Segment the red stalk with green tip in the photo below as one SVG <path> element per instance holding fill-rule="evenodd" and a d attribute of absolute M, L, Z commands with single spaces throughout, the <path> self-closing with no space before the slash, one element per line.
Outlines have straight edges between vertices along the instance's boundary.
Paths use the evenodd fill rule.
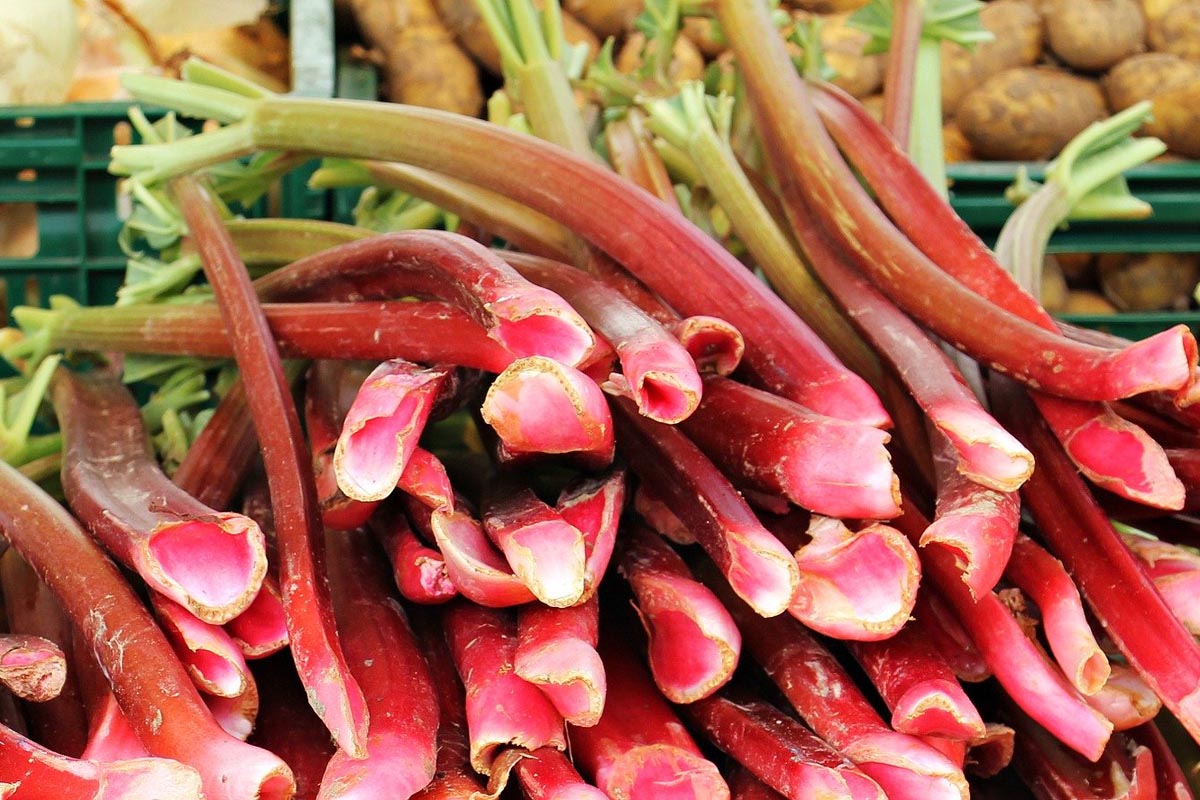
<path fill-rule="evenodd" d="M 590 326 L 608 341 L 616 351 L 623 370 L 619 378 L 615 374 L 609 378 L 621 391 L 634 399 L 641 413 L 657 421 L 672 424 L 688 418 L 701 400 L 702 385 L 695 363 L 682 345 L 653 318 L 614 289 L 581 271 L 562 263 L 517 253 L 505 253 L 506 260 L 526 278 L 555 292 L 576 308 Z"/>
<path fill-rule="evenodd" d="M 1043 631 L 1057 662 L 1073 685 L 1084 695 L 1093 695 L 1107 682 L 1110 669 L 1108 660 L 1097 642 L 1086 617 L 1078 590 L 1060 561 L 1022 533 L 1017 538 L 1004 573 L 1006 578 L 1032 599 L 1040 612 Z"/>
<path fill-rule="evenodd" d="M 0 635 L 0 683 L 21 699 L 36 703 L 48 701 L 57 697 L 65 684 L 67 668 L 64 653 L 57 644 L 39 636 L 9 633 Z"/>
<path fill-rule="evenodd" d="M 854 532 L 841 521 L 826 517 L 813 516 L 807 530 L 807 541 L 794 552 L 800 578 L 798 590 L 788 612 L 814 630 L 834 638 L 872 641 L 890 637 L 906 623 L 915 604 L 921 573 L 920 561 L 915 549 L 899 531 L 881 523 L 872 523 Z M 781 533 L 781 537 L 790 542 L 794 534 Z"/>
<path fill-rule="evenodd" d="M 1174 614 L 1193 635 L 1200 635 L 1200 594 L 1196 594 L 1200 586 L 1200 555 L 1173 544 L 1126 532 L 1122 538 L 1129 548 L 1143 565 L 1155 586 Z"/>
<path fill-rule="evenodd" d="M 42 637 L 58 644 L 69 657 L 71 653 L 72 631 L 61 606 L 50 591 L 17 552 L 10 548 L 0 558 L 0 589 L 4 598 L 4 612 L 10 630 L 18 630 Z M 54 698 L 41 703 L 25 705 L 30 737 L 53 751 L 72 757 L 79 757 L 85 748 L 88 722 L 82 703 L 78 679 L 72 666 L 65 671 L 62 688 Z"/>
<path fill-rule="evenodd" d="M 1200 645 L 1177 619 L 1113 527 L 1045 425 L 1032 412 L 1031 403 L 1015 386 L 1000 386 L 996 397 L 1008 425 L 1029 444 L 1040 464 L 1033 485 L 1026 485 L 1023 495 L 1051 552 L 1060 558 L 1103 627 L 1129 661 L 1195 739 L 1200 739 Z"/>
<path fill-rule="evenodd" d="M 1184 326 L 1178 327 L 1121 351 L 1104 350 L 1069 341 L 1011 313 L 969 290 L 934 264 L 893 225 L 856 180 L 821 123 L 808 89 L 792 68 L 785 46 L 772 24 L 764 4 L 720 0 L 717 8 L 723 29 L 738 56 L 767 153 L 790 205 L 802 203 L 819 213 L 833 244 L 844 250 L 872 281 L 904 310 L 932 332 L 983 363 L 1003 368 L 1008 374 L 1054 394 L 1084 400 L 1110 400 L 1157 389 L 1177 390 L 1189 384 L 1196 359 L 1196 342 Z"/>
<path fill-rule="evenodd" d="M 626 489 L 626 472 L 622 469 L 615 469 L 601 476 L 579 478 L 564 488 L 556 502 L 555 508 L 565 521 L 583 533 L 585 554 L 583 600 L 590 599 L 598 589 L 612 556 L 625 503 Z"/>
<path fill-rule="evenodd" d="M 853 800 L 882 800 L 886 797 L 880 786 L 803 725 L 765 702 L 757 701 L 738 703 L 719 694 L 680 708 L 681 713 L 702 731 L 706 738 L 772 788 L 791 798 L 835 797 Z"/>
<path fill-rule="evenodd" d="M 567 454 L 589 466 L 607 466 L 613 458 L 613 428 L 611 415 L 602 390 L 590 377 L 574 368 L 549 358 L 535 356 L 517 360 L 496 377 L 486 395 L 481 410 L 482 418 L 497 432 L 506 453 L 511 456 L 534 453 Z"/>
<path fill-rule="evenodd" d="M 647 659 L 655 684 L 672 703 L 691 703 L 710 695 L 730 680 L 737 665 L 741 647 L 741 636 L 728 612 L 710 590 L 694 578 L 683 559 L 659 536 L 640 524 L 625 531 L 619 565 L 620 574 L 630 583 L 637 613 L 649 641 Z"/>
<path fill-rule="evenodd" d="M 914 626 L 907 625 L 890 638 L 879 642 L 854 642 L 849 644 L 850 651 L 868 676 L 892 714 L 890 723 L 893 730 L 918 736 L 941 737 L 965 741 L 981 737 L 986 734 L 983 719 L 962 688 L 950 667 Z"/>
<path fill-rule="evenodd" d="M 173 149 L 165 153 L 154 144 L 114 151 L 114 170 L 137 173 L 151 181 L 259 148 L 288 150 L 405 162 L 475 182 L 546 214 L 608 253 L 682 314 L 718 314 L 747 336 L 747 369 L 767 388 L 819 410 L 853 419 L 878 419 L 879 402 L 865 384 L 834 361 L 827 347 L 768 289 L 723 248 L 677 214 L 599 164 L 496 125 L 426 109 L 389 105 L 338 103 L 271 97 L 252 100 L 224 91 L 219 117 L 235 125 L 165 146 Z M 126 80 L 136 97 L 174 107 L 189 105 L 188 95 L 200 87 L 142 77 Z M 536 186 L 510 164 L 537 164 L 541 178 Z M 333 111 L 340 121 L 334 126 L 309 124 L 327 117 Z M 454 149 L 435 146 L 451 137 L 459 143 Z M 501 164 L 493 155 L 500 150 L 510 155 Z"/>
<path fill-rule="evenodd" d="M 1001 577 L 1016 538 L 1020 512 L 1020 498 L 1015 492 L 1000 492 L 977 484 L 957 471 L 957 456 L 943 436 L 933 434 L 934 467 L 937 478 L 937 503 L 935 517 L 920 539 L 920 547 L 938 546 L 953 554 L 965 584 L 974 598 L 993 589 Z"/>
<path fill-rule="evenodd" d="M 216 725 L 161 632 L 111 561 L 65 510 L 7 464 L 0 464 L 0 484 L 5 501 L 0 504 L 0 531 L 54 593 L 96 660 L 101 664 L 128 721 L 152 755 L 179 760 L 199 771 L 205 794 L 214 800 L 240 800 L 245 797 L 275 800 L 291 797 L 294 787 L 288 767 L 274 755 L 231 738 Z"/>
<path fill-rule="evenodd" d="M 206 694 L 229 698 L 243 696 L 255 686 L 242 652 L 229 634 L 220 627 L 199 620 L 185 608 L 164 597 L 152 596 L 151 604 L 160 626 L 171 643 L 177 656 L 200 691 Z M 257 694 L 253 705 L 257 706 Z"/>
<path fill-rule="evenodd" d="M 394 490 L 424 428 L 435 400 L 448 374 L 446 368 L 426 368 L 402 359 L 393 359 L 379 365 L 365 380 L 347 411 L 333 457 L 333 465 L 339 487 L 352 499 L 362 502 L 381 501 Z"/>
<path fill-rule="evenodd" d="M 586 554 L 583 534 L 515 478 L 509 478 L 490 488 L 485 495 L 481 517 L 486 533 L 502 552 L 513 572 L 529 589 L 540 602 L 555 608 L 571 607 L 581 600 L 585 591 L 585 568 Z"/>
<path fill-rule="evenodd" d="M 595 596 L 570 608 L 551 608 L 538 603 L 529 604 L 519 609 L 517 619 L 517 644 L 514 660 L 514 668 L 517 675 L 542 691 L 567 723 L 579 726 L 595 725 L 605 705 L 606 684 L 605 669 L 595 649 L 599 631 L 599 607 Z"/>
<path fill-rule="evenodd" d="M 502 748 L 511 745 L 534 749 L 545 746 L 566 749 L 566 742 L 562 719 L 549 700 L 538 688 L 522 679 L 513 671 L 517 645 L 516 620 L 508 613 L 459 602 L 448 607 L 443 617 L 446 634 L 457 669 L 466 689 L 466 715 L 470 739 L 470 763 L 475 770 L 486 775 L 492 774 L 493 763 Z"/>
<path fill-rule="evenodd" d="M 678 429 L 642 418 L 630 401 L 614 397 L 618 439 L 623 455 L 639 478 L 659 497 L 669 504 L 713 560 L 739 596 L 747 600 L 758 613 L 768 617 L 781 613 L 791 605 L 799 584 L 799 573 L 794 558 L 781 543 L 764 528 L 746 503 L 715 465 Z"/>
<path fill-rule="evenodd" d="M 243 611 L 257 594 L 267 568 L 264 538 L 256 524 L 243 515 L 209 509 L 176 486 L 161 472 L 146 436 L 137 403 L 116 378 L 98 375 L 82 376 L 63 371 L 58 372 L 52 390 L 56 411 L 66 442 L 62 477 L 65 492 L 74 512 L 86 523 L 93 534 L 121 561 L 139 573 L 149 586 L 179 603 L 204 620 L 220 625 Z M 196 560 L 195 553 L 204 553 L 204 559 Z"/>
<path fill-rule="evenodd" d="M 728 788 L 714 764 L 705 758 L 678 718 L 656 688 L 629 642 L 608 630 L 602 632 L 599 651 L 608 675 L 608 693 L 604 712 L 595 727 L 570 727 L 571 752 L 577 768 L 608 796 L 644 800 L 666 797 L 676 800 L 729 800 Z"/>
<path fill-rule="evenodd" d="M 1087 697 L 1088 703 L 1112 722 L 1115 730 L 1124 731 L 1153 720 L 1161 710 L 1162 701 L 1131 667 L 1121 663 L 1113 663 L 1108 679 L 1098 691 Z"/>
<path fill-rule="evenodd" d="M 318 799 L 391 797 L 406 800 L 433 781 L 436 767 L 439 709 L 433 682 L 415 637 L 392 593 L 391 582 L 373 542 L 362 531 L 331 532 L 327 536 L 329 577 L 339 629 L 343 632 L 346 652 L 356 679 L 364 692 L 370 717 L 365 759 L 356 759 L 341 751 L 334 754 L 324 774 Z"/>
<path fill-rule="evenodd" d="M 596 787 L 585 782 L 565 755 L 557 750 L 544 747 L 527 754 L 516 763 L 515 772 L 526 800 L 605 800 L 608 796 Z"/>
<path fill-rule="evenodd" d="M 745 605 L 734 600 L 722 587 L 713 587 L 729 607 L 742 632 L 746 648 L 814 732 L 848 758 L 895 800 L 968 797 L 967 785 L 959 767 L 918 738 L 891 731 L 835 657 L 793 618 L 765 619 L 752 614 Z"/>
<path fill-rule="evenodd" d="M 298 417 L 280 361 L 250 281 L 206 188 L 194 180 L 183 178 L 172 184 L 204 265 L 205 274 L 214 289 L 223 318 L 233 335 L 239 371 L 251 384 L 245 392 L 267 473 L 280 559 L 280 582 L 292 653 L 311 704 L 329 727 L 340 747 L 352 755 L 363 755 L 368 717 L 363 696 L 349 670 L 337 638 L 327 584 L 321 572 L 324 555 L 311 461 L 305 449 Z"/>
<path fill-rule="evenodd" d="M 1162 800 L 1193 800 L 1194 796 L 1187 777 L 1174 754 L 1159 729 L 1154 723 L 1149 722 L 1128 732 L 1128 738 L 1138 745 L 1147 749 L 1151 752 L 1154 763 L 1158 797 Z"/>
<path fill-rule="evenodd" d="M 279 585 L 275 577 L 268 575 L 255 598 L 243 613 L 229 621 L 224 626 L 247 660 L 267 657 L 287 647 L 289 639 Z"/>
<path fill-rule="evenodd" d="M 409 601 L 427 605 L 447 602 L 459 593 L 448 574 L 445 562 L 440 552 L 420 541 L 402 515 L 389 510 L 376 513 L 370 524 L 392 566 L 395 584 L 401 595 Z"/>
<path fill-rule="evenodd" d="M 970 289 L 1047 330 L 1058 330 L 1053 319 L 1030 295 L 1026 294 L 944 199 L 921 175 L 915 166 L 858 102 L 828 84 L 820 84 L 811 96 L 830 133 L 897 223 L 921 250 L 936 261 L 938 266 Z M 1094 483 L 1125 497 L 1161 507 L 1178 507 L 1180 488 L 1163 455 L 1162 450 L 1141 428 L 1120 418 L 1106 405 L 1062 399 L 1039 393 L 1034 400 L 1072 458 Z"/>
<path fill-rule="evenodd" d="M 840 518 L 887 519 L 899 513 L 898 484 L 885 446 L 891 436 L 878 428 L 825 417 L 788 400 L 728 379 L 712 378 L 705 382 L 705 396 L 696 412 L 683 425 L 683 431 L 726 472 L 759 491 L 786 495 L 792 502 L 817 513 Z"/>

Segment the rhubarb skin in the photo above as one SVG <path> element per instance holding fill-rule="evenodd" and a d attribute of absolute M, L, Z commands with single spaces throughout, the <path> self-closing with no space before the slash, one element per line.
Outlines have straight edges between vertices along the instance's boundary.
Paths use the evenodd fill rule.
<path fill-rule="evenodd" d="M 53 383 L 54 404 L 66 441 L 62 474 L 64 489 L 72 509 L 112 554 L 139 573 L 147 583 L 207 622 L 222 624 L 243 611 L 257 593 L 268 568 L 263 534 L 254 522 L 239 514 L 213 511 L 182 491 L 161 472 L 150 447 L 136 402 L 116 378 L 99 375 L 77 376 L 60 369 Z M 199 562 L 194 556 L 197 551 L 206 554 Z"/>
<path fill-rule="evenodd" d="M 681 709 L 686 718 L 703 731 L 704 735 L 769 786 L 787 797 L 843 797 L 855 800 L 885 800 L 886 796 L 881 787 L 803 725 L 766 703 L 759 701 L 740 703 L 718 695 L 695 702 Z"/>
<path fill-rule="evenodd" d="M 541 689 L 567 723 L 579 726 L 590 726 L 597 722 L 604 708 L 606 693 L 606 673 L 596 649 L 599 624 L 599 606 L 595 596 L 578 605 L 567 608 L 552 608 L 536 603 L 525 605 L 518 610 L 517 625 L 517 644 L 514 659 L 514 669 L 518 676 Z"/>
<path fill-rule="evenodd" d="M 562 718 L 547 697 L 513 672 L 517 646 L 516 620 L 507 612 L 474 606 L 460 601 L 448 606 L 444 618 L 446 633 L 457 670 L 466 688 L 466 715 L 470 740 L 470 763 L 475 770 L 486 775 L 492 773 L 493 763 L 501 748 L 512 745 L 533 749 L 545 746 L 566 749 L 566 741 Z"/>
<path fill-rule="evenodd" d="M 705 393 L 698 410 L 683 425 L 684 432 L 729 474 L 735 474 L 752 487 L 765 492 L 785 495 L 798 505 L 818 513 L 839 518 L 887 519 L 899 514 L 899 487 L 886 446 L 891 436 L 877 428 L 822 416 L 786 399 L 727 379 L 711 378 L 705 382 Z"/>
<path fill-rule="evenodd" d="M 1164 800 L 1192 800 L 1194 796 L 1187 777 L 1158 727 L 1152 723 L 1147 723 L 1128 732 L 1129 739 L 1150 751 L 1154 763 L 1158 796 Z"/>
<path fill-rule="evenodd" d="M 422 543 L 416 536 L 408 522 L 401 514 L 385 514 L 380 513 L 371 520 L 371 527 L 391 563 L 395 584 L 403 597 L 411 602 L 427 605 L 444 603 L 457 596 L 458 590 L 449 576 L 445 561 L 439 551 Z"/>
<path fill-rule="evenodd" d="M 647 525 L 660 535 L 672 542 L 682 545 L 696 544 L 696 539 L 665 501 L 658 499 L 645 484 L 639 484 L 634 494 L 634 509 Z"/>
<path fill-rule="evenodd" d="M 563 753 L 553 749 L 541 748 L 525 755 L 515 764 L 515 771 L 525 797 L 529 800 L 605 800 L 608 796 L 598 788 L 586 783 Z"/>
<path fill-rule="evenodd" d="M 0 683 L 22 699 L 33 702 L 43 702 L 57 698 L 65 683 L 67 669 L 65 655 L 57 644 L 42 637 L 23 634 L 0 634 Z"/>
<path fill-rule="evenodd" d="M 1098 691 L 1087 697 L 1088 703 L 1110 720 L 1117 731 L 1125 731 L 1152 721 L 1162 708 L 1162 701 L 1131 667 L 1120 663 L 1111 664 L 1110 676 Z"/>
<path fill-rule="evenodd" d="M 908 623 L 931 643 L 941 658 L 945 660 L 960 681 L 971 683 L 979 683 L 991 677 L 991 671 L 975 643 L 951 611 L 945 600 L 935 592 L 927 591 L 919 593 L 913 619 Z"/>
<path fill-rule="evenodd" d="M 606 711 L 594 727 L 570 727 L 571 752 L 576 766 L 613 800 L 729 800 L 729 790 L 715 765 L 704 758 L 694 741 L 653 684 L 649 675 L 627 642 L 603 630 L 599 651 L 609 677 Z"/>
<path fill-rule="evenodd" d="M 1131 534 L 1122 536 L 1125 542 L 1142 563 L 1157 589 L 1176 616 L 1193 635 L 1200 635 L 1200 603 L 1197 592 L 1200 587 L 1200 555 L 1173 544 Z"/>
<path fill-rule="evenodd" d="M 666 698 L 675 703 L 691 703 L 711 695 L 730 680 L 737 665 L 741 647 L 741 635 L 729 614 L 712 592 L 695 579 L 683 559 L 660 537 L 643 526 L 635 525 L 625 532 L 618 570 L 629 583 L 634 595 L 637 612 L 649 640 L 648 663 L 655 683 Z"/>
<path fill-rule="evenodd" d="M 389 797 L 406 800 L 431 782 L 435 774 L 439 712 L 434 685 L 425 661 L 400 606 L 392 596 L 390 581 L 374 543 L 361 531 L 327 533 L 328 572 L 339 630 L 343 632 L 345 651 L 355 678 L 363 689 L 370 718 L 364 759 L 356 759 L 341 751 L 334 754 L 323 776 L 319 799 Z"/>
<path fill-rule="evenodd" d="M 744 767 L 738 766 L 732 771 L 729 783 L 732 800 L 786 800 L 784 796 L 760 781 L 755 775 Z"/>
<path fill-rule="evenodd" d="M 781 613 L 790 606 L 797 593 L 800 578 L 795 559 L 780 542 L 765 529 L 746 503 L 715 465 L 678 429 L 642 418 L 630 402 L 614 397 L 618 442 L 632 469 L 657 497 L 668 503 L 713 560 L 739 596 L 746 600 L 760 615 L 773 616 Z"/>

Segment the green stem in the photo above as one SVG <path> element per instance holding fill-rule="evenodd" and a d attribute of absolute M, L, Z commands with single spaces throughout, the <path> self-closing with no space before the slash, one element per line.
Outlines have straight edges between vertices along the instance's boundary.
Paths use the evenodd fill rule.
<path fill-rule="evenodd" d="M 940 65 L 940 42 L 923 36 L 917 46 L 916 60 L 913 78 L 913 95 L 915 101 L 912 106 L 910 134 L 908 148 L 909 155 L 937 192 L 944 197 L 948 197 L 948 187 L 945 167 L 942 125 Z"/>

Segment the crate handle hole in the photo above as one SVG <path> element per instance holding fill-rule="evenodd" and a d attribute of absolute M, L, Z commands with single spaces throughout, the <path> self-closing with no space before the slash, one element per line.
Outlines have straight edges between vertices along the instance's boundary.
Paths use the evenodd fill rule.
<path fill-rule="evenodd" d="M 15 119 L 14 123 L 17 128 L 28 129 L 36 126 L 36 118 L 31 116 L 25 116 L 23 117 L 19 117 Z"/>
<path fill-rule="evenodd" d="M 133 129 L 129 122 L 125 121 L 118 121 L 113 128 L 113 139 L 114 145 L 121 146 L 131 145 L 133 141 Z"/>
<path fill-rule="evenodd" d="M 18 181 L 29 183 L 35 182 L 37 180 L 38 176 L 37 170 L 33 168 L 25 168 L 17 172 L 16 177 Z"/>
<path fill-rule="evenodd" d="M 24 282 L 23 288 L 24 298 L 24 304 L 28 306 L 41 306 L 41 296 L 38 276 L 28 276 Z"/>
<path fill-rule="evenodd" d="M 40 247 L 40 239 L 37 208 L 34 203 L 9 203 L 0 205 L 0 258 L 29 258 L 38 254 Z"/>

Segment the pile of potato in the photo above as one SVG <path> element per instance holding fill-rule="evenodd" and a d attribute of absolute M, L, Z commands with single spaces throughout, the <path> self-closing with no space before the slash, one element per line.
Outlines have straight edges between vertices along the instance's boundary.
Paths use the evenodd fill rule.
<path fill-rule="evenodd" d="M 1170 253 L 1065 253 L 1047 256 L 1044 263 L 1040 299 L 1045 308 L 1052 313 L 1105 314 L 1121 312 L 1181 311 L 1192 308 L 1194 291 L 1200 280 L 1200 254 Z"/>

